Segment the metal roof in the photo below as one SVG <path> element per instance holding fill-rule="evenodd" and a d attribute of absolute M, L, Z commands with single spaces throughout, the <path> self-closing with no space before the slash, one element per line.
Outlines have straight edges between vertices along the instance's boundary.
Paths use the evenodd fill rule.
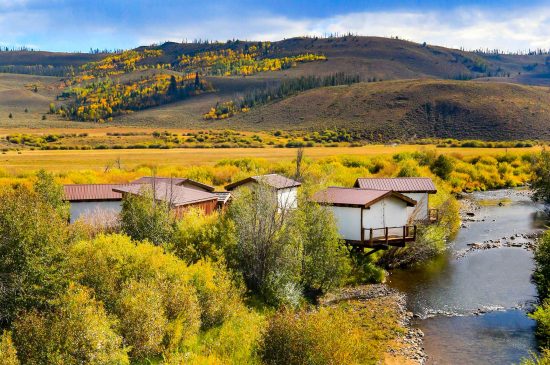
<path fill-rule="evenodd" d="M 416 201 L 397 192 L 385 190 L 375 190 L 355 188 L 330 187 L 313 195 L 313 201 L 323 204 L 339 206 L 347 206 L 368 207 L 381 200 L 387 197 L 394 197 L 404 201 L 409 205 L 412 206 L 416 205 Z"/>
<path fill-rule="evenodd" d="M 198 190 L 168 183 L 158 182 L 154 185 L 155 189 L 154 194 L 156 200 L 168 202 L 174 207 L 192 204 L 207 201 L 218 200 L 217 196 L 211 193 Z M 152 188 L 152 185 L 144 184 L 131 184 L 121 187 L 115 188 L 114 191 L 121 193 L 126 193 L 136 195 L 143 195 L 147 190 Z"/>
<path fill-rule="evenodd" d="M 218 203 L 219 202 L 223 204 L 226 204 L 232 197 L 230 192 L 213 192 L 212 194 L 216 195 L 218 199 Z"/>
<path fill-rule="evenodd" d="M 73 184 L 71 185 L 64 185 L 64 196 L 66 201 L 105 201 L 110 200 L 114 201 L 121 200 L 123 196 L 119 193 L 112 190 L 115 188 L 122 188 L 130 184 Z"/>
<path fill-rule="evenodd" d="M 247 183 L 252 182 L 261 183 L 272 187 L 278 190 L 287 188 L 291 188 L 300 186 L 302 184 L 300 182 L 290 179 L 278 174 L 268 174 L 264 175 L 253 176 L 236 182 L 235 182 L 226 186 L 226 190 L 232 190 L 238 187 Z"/>
<path fill-rule="evenodd" d="M 438 192 L 431 178 L 421 177 L 408 177 L 406 178 L 358 178 L 354 186 L 358 188 L 376 190 L 382 190 L 387 191 L 391 190 L 403 193 L 423 192 L 432 194 Z"/>
<path fill-rule="evenodd" d="M 159 183 L 168 183 L 168 184 L 172 183 L 176 185 L 182 185 L 186 183 L 196 186 L 207 191 L 212 192 L 216 189 L 214 187 L 194 180 L 188 178 L 170 177 L 158 177 L 147 176 L 137 179 L 131 183 L 138 184 L 153 184 L 153 182 Z"/>

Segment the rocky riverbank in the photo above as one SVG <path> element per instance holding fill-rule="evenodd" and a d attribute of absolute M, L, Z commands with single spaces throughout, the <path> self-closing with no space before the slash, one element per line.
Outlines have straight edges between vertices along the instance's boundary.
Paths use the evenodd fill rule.
<path fill-rule="evenodd" d="M 424 335 L 421 330 L 412 326 L 413 313 L 407 311 L 406 304 L 406 296 L 402 293 L 389 287 L 385 284 L 375 284 L 373 285 L 367 285 L 343 288 L 335 292 L 328 294 L 320 300 L 320 305 L 334 305 L 343 302 L 359 301 L 364 302 L 383 300 L 387 306 L 392 306 L 395 310 L 399 326 L 405 330 L 399 332 L 389 345 L 389 348 L 382 362 L 389 365 L 398 364 L 425 364 L 427 359 L 423 344 L 423 339 Z"/>

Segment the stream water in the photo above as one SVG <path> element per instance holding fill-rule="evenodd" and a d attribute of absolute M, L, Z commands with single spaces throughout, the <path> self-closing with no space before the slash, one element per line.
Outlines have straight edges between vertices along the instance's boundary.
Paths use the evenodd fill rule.
<path fill-rule="evenodd" d="M 512 189 L 487 192 L 474 193 L 473 198 L 482 203 L 481 208 L 475 211 L 475 222 L 466 222 L 466 227 L 461 229 L 447 251 L 427 265 L 414 269 L 393 271 L 389 278 L 389 285 L 407 294 L 409 308 L 418 318 L 414 324 L 425 333 L 424 342 L 429 364 L 515 364 L 537 349 L 534 334 L 534 322 L 526 314 L 536 300 L 536 289 L 530 280 L 534 265 L 531 251 L 521 247 L 501 247 L 482 250 L 469 250 L 468 244 L 490 240 L 499 240 L 516 244 L 528 239 L 516 235 L 531 234 L 542 229 L 548 222 L 540 205 L 534 204 L 524 192 Z"/>

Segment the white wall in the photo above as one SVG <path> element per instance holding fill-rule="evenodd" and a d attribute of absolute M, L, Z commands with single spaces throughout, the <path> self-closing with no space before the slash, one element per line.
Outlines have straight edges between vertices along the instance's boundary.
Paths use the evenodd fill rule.
<path fill-rule="evenodd" d="M 294 188 L 289 188 L 281 189 L 277 191 L 278 205 L 279 209 L 296 209 L 298 205 L 298 191 L 297 187 L 292 187 Z"/>
<path fill-rule="evenodd" d="M 358 241 L 361 239 L 361 208 L 353 207 L 347 207 L 331 206 L 332 210 L 338 226 L 339 232 L 343 239 L 347 240 L 351 240 Z"/>
<path fill-rule="evenodd" d="M 385 234 L 385 230 L 379 229 L 389 227 L 389 235 L 394 235 L 401 236 L 403 233 L 403 226 L 406 226 L 408 222 L 408 210 L 407 203 L 395 197 L 388 197 L 370 206 L 370 209 L 363 209 L 363 227 L 377 229 L 372 232 L 374 237 L 382 236 Z M 366 230 L 364 238 L 368 240 L 370 236 L 370 232 Z"/>
<path fill-rule="evenodd" d="M 86 219 L 86 217 L 95 214 L 104 214 L 111 215 L 120 213 L 122 206 L 122 201 L 100 201 L 98 202 L 70 202 L 70 221 L 73 222 L 80 218 Z"/>
<path fill-rule="evenodd" d="M 424 220 L 428 219 L 429 212 L 428 211 L 429 197 L 429 193 L 404 193 L 402 194 L 416 201 L 417 205 L 414 207 L 407 207 L 408 216 L 414 220 Z"/>

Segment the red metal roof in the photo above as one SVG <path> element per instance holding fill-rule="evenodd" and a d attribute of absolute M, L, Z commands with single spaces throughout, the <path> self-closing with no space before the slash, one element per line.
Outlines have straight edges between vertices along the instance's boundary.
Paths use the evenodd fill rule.
<path fill-rule="evenodd" d="M 387 197 L 393 196 L 406 202 L 412 206 L 416 205 L 416 201 L 394 191 L 375 190 L 355 188 L 330 187 L 313 195 L 313 201 L 323 204 L 340 206 L 356 206 L 367 207 Z"/>
<path fill-rule="evenodd" d="M 155 184 L 155 199 L 169 203 L 174 207 L 187 205 L 207 201 L 218 200 L 217 196 L 211 193 L 198 190 L 173 184 L 160 182 Z M 127 193 L 135 195 L 140 195 L 146 192 L 148 188 L 150 189 L 152 185 L 144 184 L 132 184 L 115 188 L 115 191 L 121 193 Z"/>
<path fill-rule="evenodd" d="M 278 190 L 288 188 L 297 187 L 301 185 L 301 183 L 297 181 L 287 178 L 281 175 L 275 174 L 268 174 L 266 175 L 253 176 L 246 179 L 235 182 L 226 186 L 226 190 L 232 190 L 239 186 L 243 185 L 250 182 L 262 183 L 272 187 Z"/>
<path fill-rule="evenodd" d="M 138 184 L 152 184 L 154 180 L 155 182 L 168 183 L 172 183 L 176 185 L 182 185 L 186 183 L 196 186 L 204 190 L 212 192 L 216 189 L 212 186 L 190 179 L 186 178 L 170 177 L 156 177 L 147 176 L 137 179 L 131 183 Z"/>
<path fill-rule="evenodd" d="M 354 186 L 361 189 L 382 190 L 386 191 L 390 190 L 405 193 L 419 192 L 432 193 L 436 193 L 437 190 L 431 178 L 419 177 L 409 177 L 405 178 L 358 178 Z"/>
<path fill-rule="evenodd" d="M 76 184 L 72 185 L 64 185 L 64 196 L 67 201 L 86 201 L 121 200 L 123 196 L 119 193 L 112 190 L 115 188 L 121 188 L 126 186 L 129 184 Z"/>

